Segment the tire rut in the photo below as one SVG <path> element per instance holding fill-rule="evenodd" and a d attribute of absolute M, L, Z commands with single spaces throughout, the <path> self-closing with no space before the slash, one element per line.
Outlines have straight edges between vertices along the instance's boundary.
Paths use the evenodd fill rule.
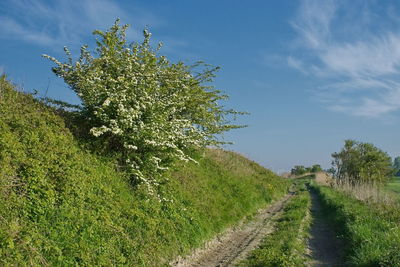
<path fill-rule="evenodd" d="M 343 245 L 341 241 L 336 235 L 334 231 L 329 223 L 322 213 L 322 209 L 320 201 L 316 193 L 311 190 L 310 191 L 312 203 L 311 209 L 311 213 L 313 220 L 311 227 L 310 236 L 308 243 L 308 255 L 311 259 L 308 263 L 309 266 L 347 266 L 342 262 L 343 250 Z"/>
<path fill-rule="evenodd" d="M 272 232 L 273 228 L 272 218 L 278 216 L 289 199 L 294 195 L 293 191 L 283 198 L 264 209 L 259 212 L 252 221 L 246 223 L 234 228 L 229 229 L 219 236 L 206 244 L 204 248 L 195 250 L 191 255 L 185 258 L 179 258 L 169 265 L 176 267 L 203 267 L 201 266 L 208 267 L 217 266 L 222 267 L 229 266 L 233 266 L 241 260 L 244 259 L 249 252 L 257 247 L 263 238 L 267 235 Z"/>

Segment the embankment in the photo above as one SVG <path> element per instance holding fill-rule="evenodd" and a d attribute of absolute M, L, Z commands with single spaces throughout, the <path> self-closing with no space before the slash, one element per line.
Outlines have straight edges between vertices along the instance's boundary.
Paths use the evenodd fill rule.
<path fill-rule="evenodd" d="M 164 175 L 170 179 L 159 188 L 162 199 L 150 196 L 139 186 L 135 186 L 130 183 L 126 173 L 119 169 L 114 156 L 88 149 L 84 139 L 77 139 L 66 125 L 65 120 L 55 110 L 40 103 L 31 96 L 17 92 L 10 83 L 2 79 L 0 86 L 0 265 L 66 265 L 110 266 L 115 265 L 144 266 L 163 266 L 176 256 L 185 254 L 223 230 L 283 195 L 287 190 L 288 183 L 270 171 L 235 153 L 211 149 L 198 152 L 195 156 L 199 163 L 181 164 Z M 80 125 L 71 125 L 77 129 Z"/>

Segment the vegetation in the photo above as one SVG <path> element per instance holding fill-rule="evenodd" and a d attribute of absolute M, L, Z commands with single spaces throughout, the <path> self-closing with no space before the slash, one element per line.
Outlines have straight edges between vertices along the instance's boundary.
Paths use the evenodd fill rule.
<path fill-rule="evenodd" d="M 357 183 L 380 184 L 387 182 L 393 173 L 391 157 L 389 157 L 387 153 L 374 146 L 373 144 L 359 142 L 352 140 L 346 140 L 344 146 L 341 151 L 332 154 L 333 159 L 334 177 L 341 182 L 346 180 L 353 184 Z"/>
<path fill-rule="evenodd" d="M 150 44 L 150 33 L 144 29 L 144 42 L 128 44 L 126 40 L 126 31 L 128 25 L 120 26 L 118 21 L 106 32 L 97 30 L 93 33 L 99 37 L 94 55 L 89 52 L 87 46 L 82 46 L 79 59 L 74 63 L 68 49 L 64 48 L 69 61 L 62 63 L 53 57 L 43 55 L 57 65 L 52 69 L 56 75 L 60 77 L 75 91 L 82 101 L 80 114 L 87 123 L 86 127 L 91 134 L 100 139 L 100 147 L 119 154 L 121 164 L 131 173 L 135 183 L 144 183 L 152 193 L 153 186 L 163 182 L 158 175 L 169 168 L 177 160 L 187 161 L 194 160 L 190 155 L 190 150 L 223 143 L 218 138 L 219 134 L 239 126 L 230 124 L 231 116 L 241 113 L 231 110 L 227 110 L 219 103 L 228 97 L 210 85 L 217 69 L 200 63 L 193 66 L 187 66 L 181 62 L 174 64 L 168 61 L 166 57 L 157 54 L 161 46 L 154 50 Z"/>
<path fill-rule="evenodd" d="M 350 196 L 362 201 L 366 203 L 379 203 L 387 205 L 391 205 L 392 204 L 397 203 L 398 199 L 396 195 L 392 191 L 388 190 L 389 184 L 386 184 L 386 186 L 378 186 L 373 184 L 360 182 L 352 183 L 346 180 L 345 181 L 335 182 L 331 183 L 332 188 L 336 190 L 344 193 Z"/>
<path fill-rule="evenodd" d="M 393 163 L 393 167 L 395 174 L 395 176 L 398 176 L 399 178 L 400 174 L 400 157 L 395 157 Z"/>
<path fill-rule="evenodd" d="M 181 164 L 164 174 L 165 179 L 169 178 L 170 182 L 160 185 L 160 194 L 164 200 L 149 196 L 142 187 L 133 187 L 129 180 L 129 174 L 118 168 L 117 158 L 88 150 L 85 139 L 77 140 L 65 124 L 65 120 L 54 109 L 44 105 L 31 96 L 17 92 L 4 76 L 0 80 L 0 265 L 35 266 L 72 266 L 77 265 L 100 266 L 125 265 L 134 266 L 157 266 L 164 265 L 178 254 L 184 254 L 214 235 L 285 193 L 288 183 L 260 166 L 234 153 L 217 150 L 206 150 L 190 155 L 200 163 Z"/>
<path fill-rule="evenodd" d="M 304 166 L 300 165 L 295 165 L 297 166 L 293 166 L 295 167 L 291 169 L 291 174 L 294 175 L 302 175 L 306 173 L 307 173 L 306 168 Z"/>
<path fill-rule="evenodd" d="M 273 267 L 280 266 L 305 266 L 306 258 L 305 259 L 306 239 L 310 226 L 310 221 L 309 210 L 311 203 L 310 195 L 305 186 L 304 181 L 300 181 L 296 186 L 296 194 L 288 203 L 285 207 L 283 213 L 276 223 L 276 227 L 275 231 L 265 238 L 265 239 L 258 248 L 251 252 L 250 257 L 241 263 L 241 266 L 269 266 Z"/>
<path fill-rule="evenodd" d="M 316 164 L 310 167 L 305 167 L 301 165 L 297 165 L 292 168 L 291 173 L 293 175 L 301 175 L 309 173 L 314 173 L 322 171 L 322 169 L 320 165 L 318 164 Z"/>
<path fill-rule="evenodd" d="M 396 193 L 399 193 L 400 195 L 400 179 L 396 178 L 398 179 L 393 179 L 392 181 L 387 184 L 387 189 L 388 189 Z"/>
<path fill-rule="evenodd" d="M 313 189 L 317 192 L 321 199 L 324 211 L 329 218 L 336 227 L 337 233 L 344 239 L 345 248 L 346 264 L 350 266 L 400 266 L 400 210 L 398 204 L 386 205 L 382 203 L 371 203 L 367 204 L 356 199 L 347 194 L 335 190 L 331 188 L 321 186 L 313 185 Z"/>
<path fill-rule="evenodd" d="M 224 109 L 220 102 L 228 97 L 210 85 L 217 69 L 200 63 L 193 66 L 170 62 L 150 45 L 150 33 L 145 29 L 143 43 L 127 44 L 125 37 L 127 25 L 120 27 L 117 21 L 107 32 L 97 31 L 97 48 L 92 55 L 84 45 L 78 60 L 74 64 L 69 50 L 65 48 L 68 60 L 65 64 L 52 57 L 44 55 L 57 65 L 53 69 L 81 98 L 82 104 L 77 106 L 49 99 L 40 102 L 32 96 L 19 92 L 1 75 L 0 82 L 0 265 L 87 266 L 165 266 L 178 255 L 186 254 L 226 228 L 253 214 L 259 209 L 287 192 L 290 181 L 281 179 L 273 173 L 235 153 L 212 148 L 224 143 L 219 137 L 221 133 L 239 127 L 231 122 L 239 112 Z M 400 266 L 400 204 L 399 200 L 382 201 L 387 195 L 383 186 L 393 173 L 400 174 L 400 156 L 392 162 L 387 154 L 372 144 L 346 140 L 343 150 L 333 154 L 333 167 L 331 171 L 338 182 L 331 188 L 313 185 L 313 189 L 320 196 L 324 209 L 346 243 L 346 264 L 356 266 Z M 296 194 L 290 199 L 276 225 L 276 229 L 242 264 L 246 266 L 300 266 L 305 264 L 305 241 L 310 225 L 310 194 L 305 188 L 305 179 L 296 180 Z M 307 167 L 297 165 L 290 171 L 294 176 L 322 172 L 320 164 Z M 400 183 L 396 180 L 387 187 L 394 192 L 400 192 Z"/>

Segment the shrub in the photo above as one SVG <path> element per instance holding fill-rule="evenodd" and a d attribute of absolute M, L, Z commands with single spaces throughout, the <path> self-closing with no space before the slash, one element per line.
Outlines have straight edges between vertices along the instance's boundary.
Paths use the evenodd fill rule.
<path fill-rule="evenodd" d="M 193 147 L 202 147 L 221 144 L 218 135 L 226 131 L 241 126 L 230 124 L 229 117 L 240 113 L 226 109 L 218 103 L 228 97 L 210 85 L 217 69 L 201 63 L 189 66 L 179 62 L 175 64 L 168 61 L 166 57 L 158 54 L 161 44 L 155 50 L 150 44 L 150 33 L 144 29 L 144 41 L 140 43 L 127 44 L 125 32 L 129 25 L 119 26 L 119 19 L 106 33 L 99 30 L 93 32 L 99 37 L 94 57 L 88 50 L 88 46 L 82 46 L 79 58 L 74 64 L 69 50 L 64 47 L 68 60 L 65 64 L 47 55 L 42 55 L 53 61 L 57 66 L 53 68 L 53 72 L 60 77 L 75 91 L 82 101 L 82 112 L 89 122 L 91 135 L 101 139 L 111 150 L 120 151 L 125 164 L 136 179 L 150 185 L 157 184 L 157 174 L 171 166 L 175 159 L 186 161 L 192 160 L 188 152 Z M 199 73 L 194 73 L 195 67 L 200 68 Z"/>

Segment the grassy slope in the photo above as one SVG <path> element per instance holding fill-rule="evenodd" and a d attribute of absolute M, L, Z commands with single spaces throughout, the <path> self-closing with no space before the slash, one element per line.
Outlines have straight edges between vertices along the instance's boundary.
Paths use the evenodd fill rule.
<path fill-rule="evenodd" d="M 166 175 L 171 176 L 170 183 L 163 185 L 164 195 L 169 201 L 160 201 L 148 197 L 139 187 L 133 188 L 129 183 L 125 174 L 116 168 L 115 160 L 110 157 L 99 156 L 82 148 L 65 125 L 61 117 L 29 96 L 18 93 L 4 80 L 0 81 L 0 265 L 108 265 L 159 266 L 165 264 L 178 254 L 184 254 L 215 234 L 283 194 L 287 189 L 288 183 L 262 167 L 234 153 L 215 150 L 205 150 L 204 155 L 198 155 L 199 165 L 192 163 L 180 166 Z"/>

